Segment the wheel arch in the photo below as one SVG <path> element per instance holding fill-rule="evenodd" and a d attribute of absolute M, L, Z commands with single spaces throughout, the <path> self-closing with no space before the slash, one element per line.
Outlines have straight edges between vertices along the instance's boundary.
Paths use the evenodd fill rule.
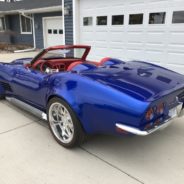
<path fill-rule="evenodd" d="M 71 109 L 75 115 L 76 117 L 79 121 L 84 132 L 86 133 L 87 132 L 83 123 L 81 120 L 81 118 L 79 116 L 79 109 L 78 108 L 80 107 L 73 106 L 71 100 L 70 100 L 67 98 L 57 94 L 53 94 L 49 96 L 47 100 L 47 104 L 46 105 L 48 104 L 50 100 L 54 98 L 58 98 L 62 100 L 68 104 L 68 105 Z"/>

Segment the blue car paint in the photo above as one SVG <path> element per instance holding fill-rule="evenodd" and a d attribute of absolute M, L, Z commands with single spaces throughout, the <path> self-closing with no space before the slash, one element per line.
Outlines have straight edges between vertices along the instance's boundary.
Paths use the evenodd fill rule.
<path fill-rule="evenodd" d="M 12 91 L 6 91 L 6 95 L 13 96 L 28 103 L 41 110 L 46 111 L 46 106 L 50 97 L 55 96 L 61 97 L 69 104 L 76 114 L 87 133 L 102 133 L 117 134 L 115 127 L 115 123 L 121 123 L 141 129 L 143 129 L 147 122 L 146 122 L 144 117 L 147 109 L 151 106 L 153 106 L 161 101 L 166 101 L 175 97 L 183 91 L 184 85 L 184 77 L 181 75 L 158 66 L 143 62 L 136 61 L 127 63 L 112 59 L 101 67 L 97 67 L 87 64 L 82 64 L 77 66 L 70 72 L 66 72 L 49 75 L 34 70 L 28 69 L 22 65 L 31 62 L 31 58 L 27 58 L 25 59 L 20 59 L 9 64 L 0 64 L 0 81 L 8 82 L 12 88 Z M 3 91 L 1 86 L 0 91 Z M 166 110 L 170 108 L 169 105 Z"/>

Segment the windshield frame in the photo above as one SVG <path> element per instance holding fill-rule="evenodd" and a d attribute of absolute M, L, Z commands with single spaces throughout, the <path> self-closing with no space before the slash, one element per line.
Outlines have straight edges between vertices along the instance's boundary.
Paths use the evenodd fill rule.
<path fill-rule="evenodd" d="M 85 61 L 90 51 L 91 47 L 86 45 L 67 45 L 65 46 L 56 46 L 50 47 L 46 49 L 44 49 L 39 53 L 35 56 L 31 62 L 31 66 L 32 66 L 45 55 L 48 51 L 57 50 L 72 49 L 85 49 L 85 50 L 81 58 L 80 59 L 81 61 Z"/>

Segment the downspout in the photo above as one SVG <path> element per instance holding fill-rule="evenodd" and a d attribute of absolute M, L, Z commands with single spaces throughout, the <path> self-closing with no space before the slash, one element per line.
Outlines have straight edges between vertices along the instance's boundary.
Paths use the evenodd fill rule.
<path fill-rule="evenodd" d="M 25 13 L 23 12 L 19 12 L 21 15 L 27 18 L 31 19 L 32 23 L 33 37 L 33 48 L 21 50 L 17 50 L 13 52 L 16 53 L 26 52 L 35 51 L 36 49 L 36 43 L 35 28 L 34 15 L 33 13 L 33 17 L 25 15 Z"/>

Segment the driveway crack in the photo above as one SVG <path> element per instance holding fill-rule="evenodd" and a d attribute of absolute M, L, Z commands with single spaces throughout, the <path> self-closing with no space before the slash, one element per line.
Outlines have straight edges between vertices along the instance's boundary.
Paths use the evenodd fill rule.
<path fill-rule="evenodd" d="M 117 170 L 131 178 L 136 181 L 140 183 L 140 184 L 144 184 L 144 182 L 128 173 L 125 171 L 121 169 L 115 165 L 109 162 L 95 154 L 91 152 L 84 148 L 85 147 L 80 146 L 81 149 L 89 154 L 94 157 L 103 162 L 111 167 L 112 167 Z"/>
<path fill-rule="evenodd" d="M 23 128 L 32 124 L 37 123 L 37 121 L 33 121 L 33 122 L 28 123 L 17 127 L 6 131 L 0 133 L 0 135 L 6 134 L 7 133 L 12 132 L 19 129 Z"/>

